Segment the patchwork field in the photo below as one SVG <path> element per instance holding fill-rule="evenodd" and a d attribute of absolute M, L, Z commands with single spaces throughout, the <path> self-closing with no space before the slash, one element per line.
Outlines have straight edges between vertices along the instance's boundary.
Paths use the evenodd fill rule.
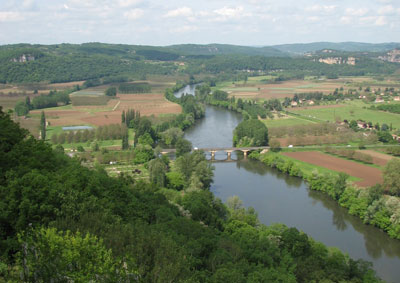
<path fill-rule="evenodd" d="M 332 170 L 346 173 L 350 175 L 361 179 L 362 180 L 354 183 L 361 187 L 368 187 L 383 182 L 382 172 L 377 168 L 376 168 L 340 158 L 336 157 L 316 151 L 310 152 L 289 152 L 281 153 L 286 156 L 305 162 Z"/>
<path fill-rule="evenodd" d="M 373 104 L 367 104 L 361 101 L 350 101 L 339 106 L 333 107 L 321 107 L 317 106 L 292 108 L 289 111 L 305 116 L 309 116 L 326 121 L 335 121 L 337 116 L 342 120 L 346 119 L 350 121 L 351 120 L 356 120 L 360 119 L 367 122 L 371 121 L 373 124 L 378 123 L 382 124 L 385 123 L 389 126 L 391 122 L 394 128 L 400 129 L 400 115 L 392 113 L 380 111 L 373 110 L 367 109 Z"/>
<path fill-rule="evenodd" d="M 164 114 L 177 114 L 181 112 L 181 107 L 177 104 L 167 101 L 163 94 L 137 94 L 129 95 L 123 94 L 117 96 L 117 99 L 113 99 L 103 106 L 74 106 L 70 105 L 62 107 L 43 109 L 49 122 L 53 126 L 80 125 L 92 125 L 96 126 L 119 123 L 121 122 L 122 110 L 132 109 L 139 110 L 143 116 L 148 116 L 153 115 L 158 116 Z M 39 116 L 42 110 L 36 110 L 29 112 L 33 116 Z"/>
<path fill-rule="evenodd" d="M 343 87 L 346 89 L 348 86 L 345 81 L 339 80 L 310 81 L 302 80 L 294 80 L 277 83 L 262 83 L 261 81 L 251 80 L 244 84 L 234 84 L 230 85 L 228 84 L 222 85 L 221 89 L 228 92 L 232 96 L 239 98 L 249 98 L 266 99 L 277 98 L 292 97 L 295 93 L 306 92 L 322 92 L 327 94 L 333 92 L 337 88 Z"/>
<path fill-rule="evenodd" d="M 337 88 L 343 87 L 345 91 L 349 89 L 355 89 L 361 86 L 362 87 L 370 86 L 371 88 L 388 87 L 398 87 L 399 85 L 398 81 L 392 80 L 377 81 L 370 77 L 344 77 L 337 79 L 326 79 L 310 78 L 303 80 L 294 80 L 270 83 L 274 76 L 259 76 L 257 77 L 249 77 L 247 82 L 225 82 L 218 84 L 217 88 L 228 92 L 232 96 L 239 98 L 248 98 L 265 99 L 291 97 L 296 93 L 315 92 L 322 92 L 326 94 L 331 93 Z"/>

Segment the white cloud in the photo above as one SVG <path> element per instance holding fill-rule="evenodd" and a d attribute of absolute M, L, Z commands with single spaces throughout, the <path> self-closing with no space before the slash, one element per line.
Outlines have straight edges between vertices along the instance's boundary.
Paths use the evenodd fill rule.
<path fill-rule="evenodd" d="M 18 12 L 4 11 L 0 11 L 0 22 L 7 22 L 18 21 L 23 20 L 23 18 L 22 14 Z"/>
<path fill-rule="evenodd" d="M 379 16 L 381 17 L 377 17 L 377 19 L 375 21 L 375 25 L 378 26 L 383 26 L 387 24 L 388 23 L 385 17 L 383 16 Z"/>
<path fill-rule="evenodd" d="M 390 14 L 394 12 L 395 12 L 395 10 L 392 5 L 388 5 L 381 7 L 378 11 L 378 12 L 381 16 L 382 15 Z"/>
<path fill-rule="evenodd" d="M 168 18 L 184 16 L 182 17 L 188 17 L 194 14 L 191 8 L 187 7 L 182 7 L 177 9 L 168 11 L 164 16 L 164 17 Z"/>
<path fill-rule="evenodd" d="M 144 12 L 142 9 L 136 8 L 137 9 L 133 9 L 128 11 L 124 13 L 124 17 L 130 20 L 135 20 L 141 18 L 143 16 Z"/>
<path fill-rule="evenodd" d="M 226 7 L 224 7 L 220 9 L 214 10 L 214 14 L 215 13 L 218 15 L 228 18 L 232 18 L 241 17 L 243 12 L 244 12 L 244 8 L 241 6 L 239 6 L 235 8 L 231 8 L 224 6 Z"/>
<path fill-rule="evenodd" d="M 322 13 L 320 12 L 327 13 L 331 13 L 335 11 L 337 7 L 338 6 L 332 5 L 314 5 L 309 7 L 308 7 L 304 10 L 311 12 L 315 12 Z"/>
<path fill-rule="evenodd" d="M 142 2 L 142 0 L 119 0 L 118 3 L 119 6 L 122 7 L 127 7 L 136 5 Z"/>
<path fill-rule="evenodd" d="M 345 10 L 345 14 L 351 16 L 358 16 L 358 17 L 366 15 L 369 11 L 367 8 L 360 8 L 356 9 L 352 8 L 348 8 Z"/>

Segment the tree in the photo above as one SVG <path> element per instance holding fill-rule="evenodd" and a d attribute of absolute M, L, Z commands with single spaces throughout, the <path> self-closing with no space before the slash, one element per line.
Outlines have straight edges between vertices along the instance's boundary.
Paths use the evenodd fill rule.
<path fill-rule="evenodd" d="M 67 279 L 76 282 L 112 281 L 116 282 L 127 280 L 126 272 L 128 267 L 124 268 L 122 261 L 118 264 L 114 260 L 112 256 L 112 252 L 105 247 L 102 241 L 88 233 L 82 236 L 78 231 L 75 235 L 68 231 L 65 233 L 57 231 L 55 228 L 40 228 L 27 235 L 20 235 L 19 241 L 23 248 L 19 255 L 18 262 L 21 267 L 21 279 L 25 282 L 61 282 Z M 125 270 L 125 272 L 118 272 L 118 270 Z"/>
<path fill-rule="evenodd" d="M 161 187 L 165 187 L 166 183 L 166 174 L 167 170 L 166 166 L 162 160 L 158 158 L 155 159 L 150 161 L 149 164 L 149 177 L 151 182 Z"/>
<path fill-rule="evenodd" d="M 41 139 L 44 140 L 46 139 L 46 119 L 44 111 L 42 111 L 41 114 L 40 125 L 40 129 Z"/>
<path fill-rule="evenodd" d="M 125 115 L 125 110 L 123 110 L 121 116 L 121 122 L 122 124 L 126 124 L 125 119 L 126 118 Z"/>
<path fill-rule="evenodd" d="M 117 93 L 117 88 L 115 87 L 110 87 L 106 89 L 105 94 L 106 96 L 115 97 Z"/>
<path fill-rule="evenodd" d="M 393 159 L 389 161 L 385 167 L 383 172 L 384 184 L 385 189 L 394 195 L 400 196 L 400 160 L 396 158 L 393 158 Z"/>
<path fill-rule="evenodd" d="M 51 137 L 51 141 L 53 144 L 57 144 L 58 142 L 58 136 L 55 132 Z"/>
<path fill-rule="evenodd" d="M 181 172 L 173 171 L 171 172 L 166 173 L 167 181 L 168 185 L 167 185 L 169 189 L 180 190 L 184 189 L 185 183 L 184 177 Z"/>
<path fill-rule="evenodd" d="M 169 129 L 161 133 L 161 138 L 163 143 L 168 146 L 174 146 L 178 140 L 182 138 L 184 134 L 182 130 L 179 128 L 178 128 L 172 127 L 174 128 L 169 128 Z"/>
<path fill-rule="evenodd" d="M 15 113 L 19 116 L 24 116 L 28 114 L 29 112 L 29 108 L 26 104 L 25 102 L 21 101 L 17 103 L 14 108 Z"/>
<path fill-rule="evenodd" d="M 33 107 L 31 103 L 30 97 L 28 95 L 25 100 L 25 103 L 30 111 L 31 109 L 32 111 Z"/>
<path fill-rule="evenodd" d="M 127 132 L 123 134 L 122 139 L 122 150 L 125 150 L 129 148 L 128 132 Z"/>
<path fill-rule="evenodd" d="M 243 145 L 248 146 L 264 146 L 268 145 L 269 140 L 268 139 L 268 130 L 264 123 L 258 120 L 252 119 L 246 120 L 241 122 L 234 130 L 233 143 L 234 147 Z"/>
<path fill-rule="evenodd" d="M 355 131 L 359 130 L 358 129 L 358 126 L 357 121 L 353 120 L 352 120 L 349 125 L 349 127 Z"/>
<path fill-rule="evenodd" d="M 190 152 L 192 149 L 192 143 L 189 141 L 183 138 L 180 138 L 176 143 L 176 156 L 178 157 L 183 155 L 186 153 Z"/>
<path fill-rule="evenodd" d="M 270 145 L 271 151 L 277 152 L 281 149 L 281 145 L 279 141 L 280 140 L 274 139 L 273 138 L 270 142 Z"/>

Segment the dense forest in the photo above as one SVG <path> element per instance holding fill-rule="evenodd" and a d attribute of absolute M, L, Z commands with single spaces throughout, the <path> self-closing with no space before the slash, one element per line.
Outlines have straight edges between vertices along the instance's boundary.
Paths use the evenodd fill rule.
<path fill-rule="evenodd" d="M 281 80 L 296 78 L 302 78 L 307 75 L 335 77 L 342 75 L 380 75 L 393 73 L 398 69 L 398 65 L 394 63 L 383 62 L 362 53 L 357 53 L 357 64 L 353 66 L 345 64 L 331 65 L 315 62 L 314 58 L 302 57 L 290 57 L 279 50 L 267 47 L 260 48 L 226 45 L 184 45 L 165 47 L 137 46 L 133 45 L 117 45 L 97 43 L 88 43 L 77 45 L 70 44 L 48 45 L 35 45 L 23 44 L 0 46 L 0 83 L 55 82 L 65 82 L 113 77 L 120 77 L 126 75 L 132 78 L 140 79 L 149 74 L 189 74 L 228 75 L 275 74 Z M 349 52 L 349 56 L 354 54 Z"/>
<path fill-rule="evenodd" d="M 13 281 L 57 282 L 65 280 L 79 282 L 97 281 L 104 282 L 134 281 L 147 282 L 298 282 L 322 281 L 378 282 L 370 264 L 361 260 L 353 260 L 336 249 L 328 248 L 295 229 L 278 224 L 268 227 L 259 223 L 256 212 L 252 208 L 244 209 L 239 198 L 233 198 L 225 205 L 210 192 L 209 187 L 212 180 L 212 170 L 201 153 L 185 153 L 175 161 L 174 169 L 163 175 L 171 165 L 169 160 L 156 158 L 149 162 L 151 182 L 135 181 L 123 175 L 117 178 L 110 178 L 101 167 L 90 169 L 82 166 L 77 158 L 70 158 L 46 144 L 31 137 L 0 110 L 0 199 L 0 280 Z"/>

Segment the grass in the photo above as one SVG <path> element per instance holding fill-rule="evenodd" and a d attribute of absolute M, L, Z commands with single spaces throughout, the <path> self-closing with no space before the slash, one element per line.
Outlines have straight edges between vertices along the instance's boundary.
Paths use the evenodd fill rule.
<path fill-rule="evenodd" d="M 258 90 L 258 88 L 252 87 L 232 87 L 234 88 L 230 87 L 232 88 L 222 88 L 223 91 L 241 92 L 257 92 Z"/>
<path fill-rule="evenodd" d="M 299 125 L 310 124 L 314 122 L 308 120 L 294 117 L 290 117 L 288 118 L 282 118 L 268 119 L 260 120 L 268 127 L 274 127 L 291 126 L 295 126 Z"/>
<path fill-rule="evenodd" d="M 76 96 L 103 96 L 104 94 L 104 92 L 96 90 L 80 90 L 82 91 L 78 91 L 70 94 L 71 97 Z"/>
<path fill-rule="evenodd" d="M 394 128 L 400 129 L 400 115 L 398 114 L 391 113 L 373 110 L 367 109 L 373 104 L 366 104 L 360 101 L 352 101 L 344 104 L 340 107 L 332 108 L 319 108 L 307 107 L 307 109 L 303 108 L 296 108 L 290 110 L 294 112 L 305 116 L 309 116 L 315 117 L 318 119 L 329 121 L 335 121 L 335 116 L 341 118 L 341 120 L 347 119 L 348 121 L 355 120 L 363 120 L 367 122 L 371 121 L 374 124 L 378 123 L 381 125 L 384 123 L 390 125 L 391 122 Z"/>

